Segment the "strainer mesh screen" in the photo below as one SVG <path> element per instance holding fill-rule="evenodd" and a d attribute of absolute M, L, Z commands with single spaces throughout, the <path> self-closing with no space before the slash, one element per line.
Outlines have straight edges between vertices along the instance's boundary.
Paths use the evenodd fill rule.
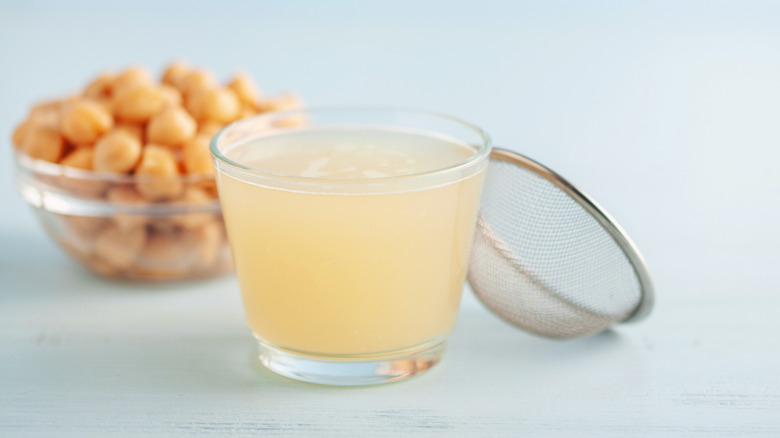
<path fill-rule="evenodd" d="M 485 184 L 469 269 L 469 282 L 481 300 L 503 318 L 526 330 L 549 337 L 566 338 L 582 336 L 598 332 L 625 318 L 636 309 L 641 299 L 641 290 L 637 276 L 629 260 L 613 238 L 593 216 L 564 191 L 536 172 L 507 161 L 491 158 Z"/>

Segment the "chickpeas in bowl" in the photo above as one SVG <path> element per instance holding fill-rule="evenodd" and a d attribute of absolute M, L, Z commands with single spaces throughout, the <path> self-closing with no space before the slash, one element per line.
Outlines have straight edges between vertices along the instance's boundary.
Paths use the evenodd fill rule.
<path fill-rule="evenodd" d="M 208 71 L 177 62 L 166 68 L 159 83 L 145 68 L 131 67 L 117 74 L 106 73 L 94 78 L 80 94 L 35 105 L 13 134 L 18 187 L 24 199 L 30 204 L 49 235 L 73 258 L 92 272 L 113 278 L 140 280 L 171 280 L 209 277 L 231 271 L 231 264 L 208 145 L 212 135 L 231 122 L 263 112 L 298 108 L 302 104 L 294 94 L 285 94 L 264 98 L 248 74 L 239 73 L 223 85 Z"/>

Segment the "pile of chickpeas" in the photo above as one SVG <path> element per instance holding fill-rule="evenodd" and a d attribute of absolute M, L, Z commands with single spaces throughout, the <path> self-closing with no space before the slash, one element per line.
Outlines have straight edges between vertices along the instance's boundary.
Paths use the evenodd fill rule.
<path fill-rule="evenodd" d="M 140 207 L 129 213 L 120 211 L 110 215 L 52 214 L 38 211 L 46 228 L 63 248 L 94 272 L 116 278 L 149 279 L 168 279 L 210 276 L 230 269 L 229 256 L 222 219 L 218 209 L 199 209 L 216 203 L 217 195 L 209 146 L 211 137 L 230 122 L 265 112 L 300 108 L 302 102 L 292 93 L 264 98 L 248 74 L 239 73 L 222 85 L 211 72 L 179 62 L 168 65 L 158 83 L 144 67 L 130 67 L 118 73 L 104 73 L 92 80 L 80 94 L 35 105 L 13 134 L 13 142 L 19 154 L 37 160 L 58 164 L 64 170 L 57 178 L 39 179 L 48 189 L 61 191 L 76 199 L 96 200 L 118 206 Z M 161 204 L 192 206 L 187 212 L 168 216 L 142 213 L 146 205 L 152 210 Z"/>

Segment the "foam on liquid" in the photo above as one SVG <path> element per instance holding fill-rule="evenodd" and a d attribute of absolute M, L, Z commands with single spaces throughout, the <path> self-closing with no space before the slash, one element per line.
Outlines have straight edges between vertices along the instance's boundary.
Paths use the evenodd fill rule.
<path fill-rule="evenodd" d="M 291 132 L 289 134 L 261 137 L 226 150 L 226 156 L 234 161 L 252 168 L 272 173 L 311 178 L 346 179 L 380 178 L 413 174 L 447 167 L 465 160 L 475 153 L 474 149 L 453 140 L 416 132 L 375 128 L 344 128 L 340 129 L 314 129 Z"/>

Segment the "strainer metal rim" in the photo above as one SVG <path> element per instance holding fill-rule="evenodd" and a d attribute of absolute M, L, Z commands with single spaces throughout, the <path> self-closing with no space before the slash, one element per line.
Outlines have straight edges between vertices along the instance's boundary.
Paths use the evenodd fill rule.
<path fill-rule="evenodd" d="M 637 277 L 641 292 L 640 300 L 635 309 L 627 317 L 617 322 L 622 323 L 636 322 L 643 319 L 651 312 L 655 300 L 654 287 L 645 260 L 634 243 L 622 227 L 594 200 L 557 173 L 540 163 L 520 153 L 494 146 L 489 158 L 508 162 L 522 167 L 540 176 L 560 189 L 578 204 L 592 217 L 596 220 L 615 242 L 629 261 Z"/>

